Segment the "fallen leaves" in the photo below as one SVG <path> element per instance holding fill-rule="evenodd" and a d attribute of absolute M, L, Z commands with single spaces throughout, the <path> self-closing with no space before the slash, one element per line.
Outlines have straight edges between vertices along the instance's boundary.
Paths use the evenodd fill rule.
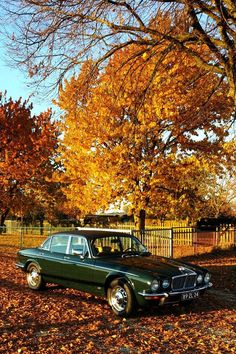
<path fill-rule="evenodd" d="M 188 354 L 205 353 L 234 353 L 236 344 L 236 295 L 235 272 L 236 260 L 233 251 L 192 258 L 192 261 L 212 268 L 214 288 L 205 294 L 204 298 L 186 308 L 181 306 L 166 307 L 146 310 L 138 312 L 137 316 L 125 319 L 117 317 L 112 313 L 105 299 L 70 289 L 64 289 L 58 286 L 51 285 L 45 292 L 33 292 L 27 288 L 24 274 L 15 268 L 15 256 L 0 254 L 0 353 L 9 353 L 31 354 L 40 353 L 112 353 L 135 354 L 150 353 L 173 354 L 184 353 Z"/>

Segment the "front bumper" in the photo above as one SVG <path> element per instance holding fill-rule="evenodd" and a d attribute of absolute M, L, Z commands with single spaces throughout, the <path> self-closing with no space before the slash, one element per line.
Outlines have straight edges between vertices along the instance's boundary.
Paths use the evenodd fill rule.
<path fill-rule="evenodd" d="M 148 293 L 144 291 L 137 293 L 141 296 L 146 300 L 151 300 L 158 301 L 160 305 L 166 303 L 177 303 L 183 301 L 184 295 L 189 294 L 193 294 L 193 296 L 186 296 L 186 300 L 190 300 L 198 298 L 198 296 L 194 296 L 194 294 L 198 293 L 199 295 L 203 294 L 205 290 L 211 288 L 213 283 L 209 283 L 202 286 L 194 288 L 194 289 L 183 290 L 175 291 L 171 291 L 159 293 Z"/>
<path fill-rule="evenodd" d="M 24 264 L 23 264 L 19 262 L 18 262 L 14 265 L 18 268 L 24 270 L 25 267 Z"/>

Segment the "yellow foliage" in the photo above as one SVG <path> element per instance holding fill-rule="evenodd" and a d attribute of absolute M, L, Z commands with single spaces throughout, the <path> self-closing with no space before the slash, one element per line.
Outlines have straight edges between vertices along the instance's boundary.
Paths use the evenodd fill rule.
<path fill-rule="evenodd" d="M 64 164 L 67 183 L 64 188 L 70 207 L 77 206 L 84 213 L 98 210 L 106 207 L 117 199 L 126 199 L 136 209 L 147 209 L 164 213 L 168 210 L 176 210 L 179 200 L 183 205 L 191 193 L 197 193 L 197 184 L 221 162 L 222 142 L 225 136 L 224 123 L 230 119 L 233 104 L 224 96 L 225 84 L 218 85 L 218 76 L 199 69 L 191 58 L 177 51 L 166 56 L 159 66 L 157 75 L 150 81 L 159 53 L 149 53 L 149 60 L 145 61 L 146 56 L 120 65 L 132 51 L 135 59 L 135 53 L 141 48 L 133 46 L 118 53 L 112 58 L 104 71 L 91 75 L 91 63 L 89 62 L 84 66 L 78 78 L 72 77 L 60 92 L 58 104 L 64 112 L 63 116 L 64 138 L 61 148 L 61 158 Z M 204 46 L 202 50 L 204 56 L 210 55 Z M 208 161 L 214 161 L 214 166 Z"/>

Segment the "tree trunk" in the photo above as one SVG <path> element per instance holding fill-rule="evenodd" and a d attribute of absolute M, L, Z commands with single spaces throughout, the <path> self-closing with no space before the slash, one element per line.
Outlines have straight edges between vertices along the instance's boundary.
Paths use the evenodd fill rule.
<path fill-rule="evenodd" d="M 43 235 L 44 233 L 44 216 L 42 218 L 41 216 L 39 220 L 40 222 L 40 235 Z"/>
<path fill-rule="evenodd" d="M 141 209 L 139 213 L 139 229 L 140 231 L 144 231 L 145 230 L 145 226 L 146 212 L 144 209 Z"/>
<path fill-rule="evenodd" d="M 137 217 L 138 221 L 138 229 L 140 234 L 140 238 L 142 243 L 144 242 L 145 226 L 146 211 L 144 209 L 140 209 L 139 213 Z"/>
<path fill-rule="evenodd" d="M 4 225 L 6 218 L 10 211 L 10 208 L 7 208 L 0 216 L 0 234 L 2 233 L 4 229 Z"/>
<path fill-rule="evenodd" d="M 145 223 L 146 211 L 143 209 L 138 210 L 140 211 L 136 211 L 134 208 L 133 213 L 134 217 L 135 229 L 142 230 L 146 229 L 145 228 Z"/>

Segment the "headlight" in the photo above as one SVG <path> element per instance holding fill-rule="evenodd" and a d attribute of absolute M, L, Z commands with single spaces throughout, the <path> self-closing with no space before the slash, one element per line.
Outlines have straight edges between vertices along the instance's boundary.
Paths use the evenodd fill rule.
<path fill-rule="evenodd" d="M 209 273 L 206 273 L 204 278 L 204 282 L 207 283 L 209 283 L 211 277 Z"/>
<path fill-rule="evenodd" d="M 154 293 L 160 286 L 160 282 L 158 280 L 154 279 L 151 284 L 151 289 Z"/>
<path fill-rule="evenodd" d="M 197 277 L 197 283 L 199 284 L 203 282 L 203 277 L 200 273 Z"/>
<path fill-rule="evenodd" d="M 162 282 L 162 287 L 166 289 L 167 288 L 170 286 L 170 281 L 168 279 L 164 279 Z"/>

